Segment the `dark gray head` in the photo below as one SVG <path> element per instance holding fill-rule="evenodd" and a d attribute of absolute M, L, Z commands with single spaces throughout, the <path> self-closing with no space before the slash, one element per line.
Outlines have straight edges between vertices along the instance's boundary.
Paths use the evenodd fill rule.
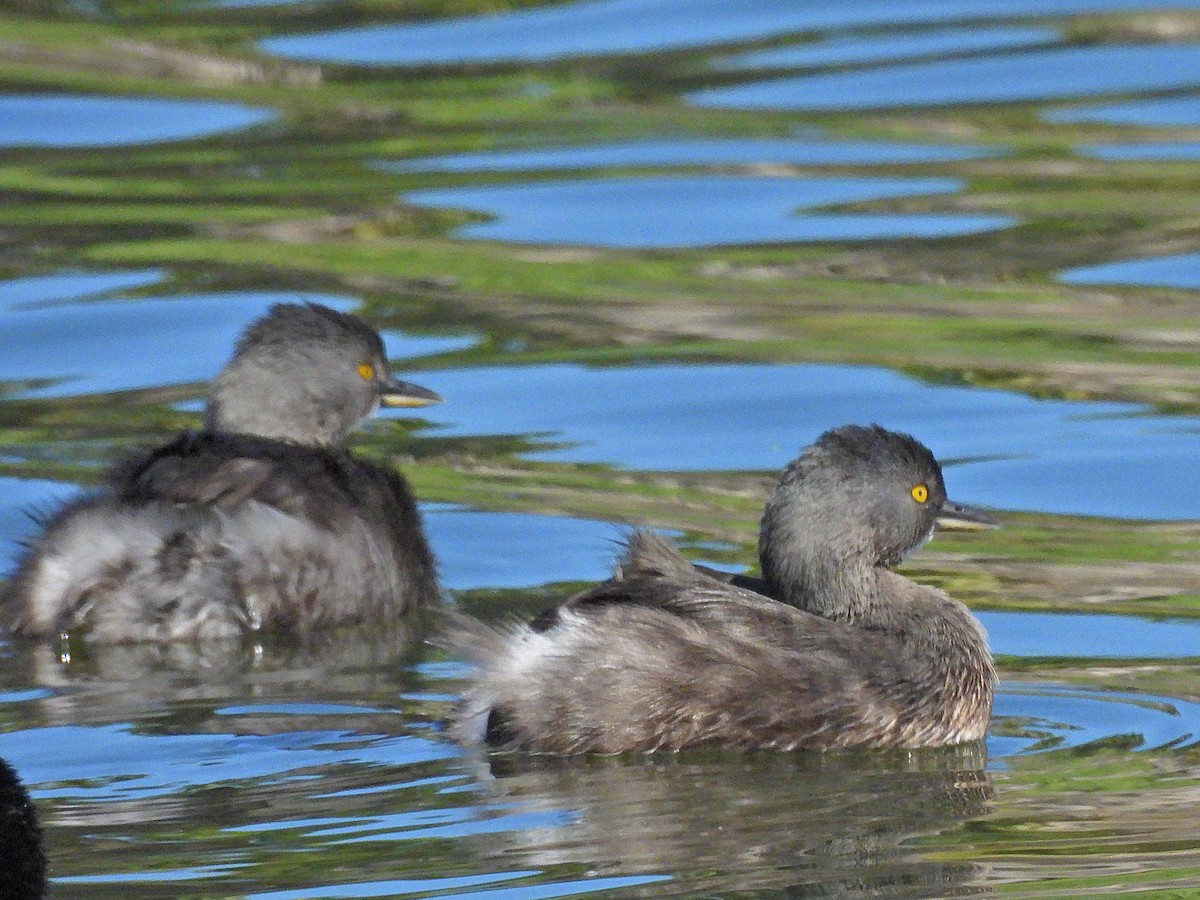
<path fill-rule="evenodd" d="M 760 562 L 773 595 L 814 612 L 832 614 L 827 605 L 849 597 L 863 586 L 871 569 L 893 567 L 930 537 L 935 527 L 984 528 L 995 524 L 990 518 L 948 500 L 939 464 L 929 449 L 910 436 L 876 427 L 845 426 L 826 432 L 786 469 L 767 503 L 760 530 Z"/>
<path fill-rule="evenodd" d="M 379 405 L 412 407 L 441 402 L 440 396 L 419 386 L 395 380 L 389 375 L 383 343 L 377 333 L 357 318 L 311 303 L 307 304 L 277 304 L 244 331 L 232 357 L 213 382 L 205 419 L 208 430 L 255 435 L 307 445 L 338 444 L 352 427 L 375 412 Z"/>

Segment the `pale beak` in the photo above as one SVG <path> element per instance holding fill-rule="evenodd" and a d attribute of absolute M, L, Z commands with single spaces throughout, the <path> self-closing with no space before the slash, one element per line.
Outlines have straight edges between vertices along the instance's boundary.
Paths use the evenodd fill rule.
<path fill-rule="evenodd" d="M 437 393 L 412 383 L 401 381 L 394 378 L 389 378 L 380 384 L 380 402 L 382 406 L 392 408 L 413 408 L 442 403 L 444 399 Z"/>
<path fill-rule="evenodd" d="M 989 530 L 1000 527 L 1000 521 L 988 514 L 976 509 L 970 508 L 948 499 L 943 503 L 936 519 L 937 527 L 944 530 L 973 531 Z"/>

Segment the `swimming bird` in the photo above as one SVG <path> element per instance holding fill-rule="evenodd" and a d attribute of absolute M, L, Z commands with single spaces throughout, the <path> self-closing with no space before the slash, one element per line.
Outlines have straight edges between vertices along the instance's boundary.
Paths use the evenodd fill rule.
<path fill-rule="evenodd" d="M 76 634 L 97 643 L 223 639 L 258 630 L 307 632 L 346 621 L 391 621 L 438 596 L 435 568 L 411 491 L 403 477 L 388 468 L 355 457 L 341 445 L 348 431 L 381 406 L 417 407 L 442 401 L 436 393 L 390 376 L 380 335 L 355 317 L 312 303 L 275 305 L 242 333 L 231 358 L 212 383 L 202 431 L 187 431 L 162 447 L 137 453 L 112 469 L 105 489 L 65 505 L 46 519 L 43 531 L 27 547 L 7 591 L 7 602 L 16 613 L 15 632 L 28 635 Z"/>
<path fill-rule="evenodd" d="M 898 575 L 891 568 L 930 537 L 937 523 L 977 528 L 991 525 L 989 517 L 947 500 L 941 469 L 930 451 L 912 437 L 874 427 L 846 426 L 827 432 L 788 466 L 767 502 L 761 525 L 762 592 L 728 582 L 691 565 L 661 536 L 634 532 L 613 578 L 566 600 L 526 625 L 497 631 L 460 615 L 447 641 L 478 665 L 452 725 L 460 740 L 553 754 L 675 750 L 697 747 L 761 749 L 911 748 L 954 744 L 982 738 L 989 720 L 995 673 L 983 630 L 967 608 L 941 591 Z"/>

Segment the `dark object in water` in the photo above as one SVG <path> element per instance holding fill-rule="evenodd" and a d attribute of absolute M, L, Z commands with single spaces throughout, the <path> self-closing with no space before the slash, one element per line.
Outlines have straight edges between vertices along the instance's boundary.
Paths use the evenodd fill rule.
<path fill-rule="evenodd" d="M 262 629 L 304 632 L 349 621 L 389 621 L 438 597 L 436 576 L 416 505 L 405 480 L 393 470 L 356 458 L 340 445 L 348 431 L 380 406 L 422 406 L 442 400 L 434 392 L 390 377 L 380 336 L 360 320 L 319 305 L 278 304 L 243 333 L 234 354 L 212 385 L 203 432 L 185 432 L 169 444 L 138 454 L 112 470 L 107 490 L 73 501 L 49 517 L 42 534 L 31 542 L 7 591 L 19 634 L 46 635 L 74 632 L 101 643 L 227 638 Z"/>
<path fill-rule="evenodd" d="M 648 533 L 634 533 L 612 579 L 565 601 L 524 627 L 500 632 L 461 617 L 450 642 L 479 664 L 454 723 L 460 739 L 554 754 L 671 750 L 698 747 L 791 749 L 906 748 L 946 745 L 981 739 L 990 718 L 995 673 L 982 628 L 966 608 L 940 591 L 897 575 L 890 568 L 929 538 L 937 522 L 987 528 L 990 519 L 947 500 L 940 468 L 929 450 L 911 437 L 875 427 L 846 426 L 826 433 L 785 470 L 764 511 L 760 549 L 763 571 L 761 593 L 710 576 L 687 562 L 668 541 Z"/>
<path fill-rule="evenodd" d="M 46 884 L 46 861 L 43 848 L 41 831 L 32 801 L 13 768 L 4 760 L 0 758 L 0 898 L 7 900 L 32 900 L 43 896 Z"/>

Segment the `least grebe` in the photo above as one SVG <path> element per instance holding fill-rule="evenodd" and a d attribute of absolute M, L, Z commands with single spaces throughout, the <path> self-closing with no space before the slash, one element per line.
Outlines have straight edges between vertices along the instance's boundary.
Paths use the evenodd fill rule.
<path fill-rule="evenodd" d="M 136 454 L 112 469 L 106 489 L 65 506 L 47 519 L 43 533 L 29 544 L 8 590 L 18 632 L 33 635 L 73 632 L 98 643 L 229 638 L 251 630 L 310 630 L 347 621 L 390 620 L 438 596 L 435 569 L 412 494 L 399 473 L 353 456 L 340 444 L 348 431 L 380 406 L 422 406 L 442 400 L 431 391 L 390 377 L 380 335 L 357 318 L 314 304 L 278 304 L 244 331 L 230 360 L 212 384 L 203 431 L 184 433 L 163 447 Z"/>
<path fill-rule="evenodd" d="M 667 540 L 647 533 L 634 533 L 612 579 L 563 602 L 527 625 L 499 633 L 461 617 L 450 641 L 479 664 L 476 675 L 459 708 L 455 725 L 460 738 L 548 753 L 647 751 L 708 747 L 770 749 L 939 746 L 981 739 L 989 720 L 995 674 L 983 630 L 967 608 L 937 589 L 915 583 L 890 568 L 930 537 L 937 521 L 981 527 L 988 519 L 947 499 L 940 468 L 929 450 L 909 436 L 874 427 L 847 426 L 827 432 L 788 467 L 766 505 L 762 529 L 763 591 L 755 591 L 708 574 L 688 563 Z"/>

